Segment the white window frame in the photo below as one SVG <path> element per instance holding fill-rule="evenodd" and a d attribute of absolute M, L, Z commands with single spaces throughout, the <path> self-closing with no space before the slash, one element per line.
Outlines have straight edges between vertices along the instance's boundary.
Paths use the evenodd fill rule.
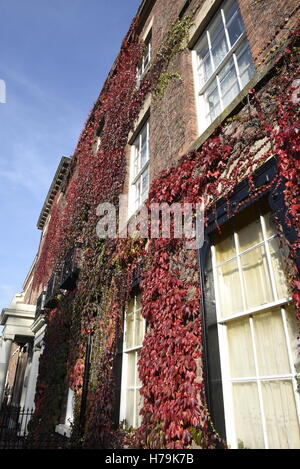
<path fill-rule="evenodd" d="M 149 190 L 149 171 L 150 149 L 150 132 L 149 117 L 139 131 L 131 147 L 130 179 L 129 190 L 129 202 L 128 213 L 129 217 L 138 211 L 147 198 Z M 141 162 L 142 136 L 145 129 L 146 127 L 146 159 L 144 164 L 142 167 Z M 147 191 L 143 193 L 143 176 L 147 170 L 148 174 Z M 138 172 L 135 171 L 135 162 L 138 161 Z M 140 183 L 140 190 L 139 188 Z"/>
<path fill-rule="evenodd" d="M 134 410 L 133 421 L 137 423 L 138 415 L 136 414 L 137 402 L 136 402 L 141 386 L 138 385 L 138 353 L 143 348 L 142 344 L 129 348 L 126 347 L 127 328 L 127 324 L 126 320 L 128 309 L 125 316 L 124 325 L 123 354 L 122 365 L 122 372 L 121 393 L 120 416 L 120 421 L 122 425 L 126 421 L 127 409 L 127 390 L 134 390 Z M 134 380 L 135 384 L 134 386 L 128 386 L 128 355 L 135 353 L 135 376 Z M 137 298 L 140 294 L 134 296 L 134 306 L 133 310 L 134 318 L 134 324 L 135 326 L 135 321 L 136 313 L 140 313 L 142 306 L 140 301 L 140 307 L 137 307 Z M 143 324 L 143 338 L 146 331 L 146 322 L 144 319 Z M 134 326 L 133 330 L 133 343 L 135 343 L 135 337 L 136 329 Z"/>
<path fill-rule="evenodd" d="M 60 434 L 69 438 L 70 438 L 71 434 L 72 426 L 74 419 L 74 410 L 75 396 L 75 392 L 71 389 L 69 387 L 68 393 L 66 411 L 65 420 L 63 424 L 60 424 L 56 426 L 55 431 Z"/>
<path fill-rule="evenodd" d="M 279 235 L 268 236 L 266 228 L 265 215 L 259 215 L 263 237 L 262 241 L 241 252 L 239 250 L 238 235 L 236 230 L 232 230 L 234 236 L 235 250 L 237 255 L 223 262 L 218 264 L 216 258 L 216 249 L 213 243 L 211 247 L 212 261 L 212 267 L 218 329 L 223 393 L 227 442 L 230 448 L 237 449 L 238 445 L 235 424 L 233 396 L 233 383 L 251 382 L 257 384 L 265 450 L 269 448 L 268 438 L 262 391 L 262 383 L 272 381 L 288 380 L 292 383 L 299 426 L 300 424 L 300 399 L 297 382 L 300 378 L 300 374 L 295 368 L 295 358 L 292 353 L 291 340 L 288 329 L 286 313 L 286 308 L 291 302 L 291 298 L 279 298 L 277 293 L 276 282 L 272 266 L 271 255 L 269 245 L 270 241 Z M 290 369 L 290 374 L 283 374 L 263 376 L 259 374 L 258 361 L 256 351 L 257 345 L 255 334 L 253 316 L 259 315 L 259 313 L 275 308 L 280 309 L 287 350 Z M 265 250 L 272 291 L 275 301 L 260 306 L 247 309 L 246 304 L 245 287 L 242 275 L 241 256 L 260 246 L 264 246 Z M 239 318 L 245 318 L 249 317 L 252 344 L 254 352 L 255 376 L 239 378 L 231 378 L 230 373 L 230 362 L 227 333 L 227 324 L 233 320 Z M 220 301 L 218 285 L 218 276 L 217 269 L 234 259 L 237 259 L 243 305 L 243 311 L 239 313 L 225 318 L 220 315 Z"/>
<path fill-rule="evenodd" d="M 151 63 L 152 55 L 152 48 L 151 41 L 152 35 L 151 30 L 144 41 L 144 47 L 145 47 L 141 61 L 137 68 L 136 73 L 136 78 L 137 88 L 139 88 L 141 84 L 142 80 L 146 73 L 149 69 Z"/>
<path fill-rule="evenodd" d="M 222 92 L 220 82 L 219 75 L 229 62 L 233 58 L 239 91 L 231 101 L 240 93 L 245 86 L 242 83 L 237 58 L 237 54 L 248 49 L 251 57 L 251 53 L 246 35 L 244 23 L 243 24 L 243 31 L 234 44 L 231 44 L 226 22 L 224 11 L 225 2 L 226 6 L 235 3 L 237 7 L 236 11 L 239 11 L 239 6 L 236 0 L 228 0 L 228 3 L 224 1 L 206 28 L 202 33 L 192 51 L 192 58 L 194 75 L 196 98 L 198 113 L 198 128 L 200 133 L 204 132 L 209 125 L 217 118 L 230 103 L 224 105 Z M 217 67 L 214 66 L 214 58 L 212 52 L 212 47 L 209 31 L 214 21 L 219 13 L 221 13 L 222 24 L 224 29 L 228 51 Z M 200 79 L 199 72 L 200 62 L 198 54 L 201 43 L 205 36 L 207 37 L 210 59 L 213 66 L 213 72 L 204 84 L 200 85 Z M 217 115 L 212 119 L 210 115 L 208 103 L 205 97 L 205 93 L 215 79 L 217 82 L 217 86 L 220 109 Z M 252 59 L 247 68 L 250 69 L 250 76 L 254 76 L 255 70 Z"/>

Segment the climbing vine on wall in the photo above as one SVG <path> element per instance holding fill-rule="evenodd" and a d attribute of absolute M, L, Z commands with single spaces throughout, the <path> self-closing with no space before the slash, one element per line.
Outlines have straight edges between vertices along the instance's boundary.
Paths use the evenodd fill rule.
<path fill-rule="evenodd" d="M 128 137 L 147 94 L 165 88 L 166 71 L 171 58 L 180 53 L 190 19 L 184 24 L 176 24 L 164 42 L 139 88 L 136 87 L 136 69 L 144 50 L 135 32 L 136 19 L 125 39 L 113 69 L 86 123 L 74 155 L 65 198 L 54 206 L 35 274 L 34 289 L 45 284 L 52 269 L 58 267 L 67 251 L 79 239 L 83 244 L 82 264 L 76 290 L 64 298 L 64 306 L 50 312 L 43 360 L 41 364 L 36 403 L 36 418 L 47 420 L 50 413 L 57 418 L 59 402 L 52 402 L 47 389 L 49 377 L 62 367 L 61 383 L 66 375 L 80 402 L 82 391 L 87 334 L 94 333 L 91 375 L 83 446 L 102 448 L 119 447 L 123 444 L 146 448 L 187 448 L 196 440 L 204 448 L 214 448 L 223 444 L 211 424 L 205 401 L 202 366 L 200 293 L 195 252 L 185 250 L 182 239 L 151 239 L 146 246 L 145 240 L 133 239 L 99 240 L 96 235 L 96 207 L 102 202 L 118 203 L 118 196 L 123 190 L 127 167 L 125 152 Z M 278 159 L 279 178 L 285 181 L 285 198 L 288 209 L 288 221 L 300 231 L 299 174 L 300 124 L 294 120 L 299 106 L 292 99 L 294 91 L 291 84 L 299 72 L 295 48 L 296 32 L 282 56 L 277 59 L 277 74 L 271 78 L 266 90 L 250 90 L 248 103 L 238 116 L 216 131 L 199 149 L 184 156 L 176 167 L 162 173 L 152 183 L 147 203 L 184 201 L 195 204 L 202 199 L 211 210 L 219 197 L 230 193 L 242 178 L 248 177 L 250 185 L 254 167 L 273 155 Z M 141 259 L 145 260 L 142 278 L 142 313 L 149 324 L 139 362 L 139 373 L 143 385 L 141 391 L 144 400 L 141 427 L 129 437 L 115 427 L 113 422 L 115 385 L 114 364 L 119 339 L 122 333 L 123 313 L 130 293 L 134 269 Z M 300 310 L 300 282 L 297 270 L 292 273 L 291 287 L 298 314 Z M 94 141 L 99 122 L 104 122 L 99 151 L 95 152 Z M 59 346 L 66 343 L 68 347 L 53 361 L 46 358 L 55 355 Z M 299 253 L 299 237 L 290 250 L 292 259 Z M 254 189 L 250 197 L 255 198 L 257 194 Z"/>

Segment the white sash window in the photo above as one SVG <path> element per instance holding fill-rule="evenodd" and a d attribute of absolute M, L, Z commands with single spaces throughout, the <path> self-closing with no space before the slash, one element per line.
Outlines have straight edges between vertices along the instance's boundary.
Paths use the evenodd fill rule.
<path fill-rule="evenodd" d="M 150 66 L 151 60 L 151 51 L 152 53 L 151 46 L 151 32 L 150 32 L 147 37 L 145 41 L 145 43 L 144 52 L 140 63 L 138 67 L 137 68 L 137 87 L 139 87 L 143 78 Z"/>
<path fill-rule="evenodd" d="M 149 188 L 149 119 L 139 133 L 132 146 L 131 173 L 131 181 L 129 197 L 130 204 L 129 209 L 129 215 L 135 213 L 141 206 L 148 196 Z"/>
<path fill-rule="evenodd" d="M 121 405 L 120 420 L 125 423 L 127 428 L 137 428 L 141 423 L 141 417 L 139 413 L 142 406 L 142 398 L 139 391 L 141 387 L 141 383 L 139 379 L 138 370 L 138 361 L 139 351 L 141 350 L 145 332 L 145 320 L 141 314 L 141 295 L 139 294 L 133 297 L 129 303 L 125 318 L 125 324 L 123 350 L 122 379 L 122 386 Z"/>
<path fill-rule="evenodd" d="M 199 114 L 199 126 L 201 132 L 205 130 L 223 110 L 227 107 L 250 80 L 255 71 L 248 43 L 242 18 L 236 0 L 225 0 L 196 45 L 193 54 L 197 95 Z"/>
<path fill-rule="evenodd" d="M 290 301 L 284 266 L 286 262 L 270 213 L 263 211 L 260 215 L 254 208 L 246 210 L 236 217 L 235 226 L 224 227 L 221 234 L 215 234 L 211 250 L 212 262 L 212 271 L 207 273 L 214 283 L 220 352 L 227 441 L 231 448 L 245 447 L 250 448 L 300 448 L 300 407 L 298 385 L 300 376 L 299 361 L 297 357 L 297 337 L 299 330 L 294 309 Z"/>

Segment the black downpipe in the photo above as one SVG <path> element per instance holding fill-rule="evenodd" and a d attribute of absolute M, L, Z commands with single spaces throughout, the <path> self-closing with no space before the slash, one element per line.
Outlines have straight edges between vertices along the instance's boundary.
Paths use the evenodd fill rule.
<path fill-rule="evenodd" d="M 93 334 L 89 334 L 86 347 L 86 352 L 84 372 L 83 385 L 82 396 L 81 401 L 79 421 L 79 426 L 80 436 L 82 437 L 84 433 L 85 422 L 86 418 L 86 413 L 87 401 L 89 381 L 90 374 L 91 356 L 93 340 Z"/>
<path fill-rule="evenodd" d="M 210 381 L 209 377 L 208 354 L 208 336 L 206 320 L 205 311 L 205 304 L 204 293 L 205 285 L 204 281 L 205 277 L 205 261 L 208 245 L 209 244 L 207 240 L 204 240 L 204 246 L 200 249 L 198 249 L 198 255 L 199 277 L 201 293 L 200 294 L 200 313 L 202 321 L 202 344 L 203 352 L 202 356 L 203 362 L 204 372 L 205 394 L 207 406 L 209 411 L 211 410 L 211 404 Z"/>

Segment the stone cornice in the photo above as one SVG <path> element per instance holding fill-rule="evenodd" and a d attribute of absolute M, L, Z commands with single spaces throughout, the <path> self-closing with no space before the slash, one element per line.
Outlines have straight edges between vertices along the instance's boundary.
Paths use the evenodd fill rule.
<path fill-rule="evenodd" d="M 48 216 L 51 210 L 53 202 L 57 193 L 61 187 L 65 176 L 70 165 L 71 159 L 68 157 L 62 157 L 54 177 L 47 195 L 42 209 L 37 223 L 37 228 L 41 230 L 43 229 Z"/>
<path fill-rule="evenodd" d="M 6 308 L 2 310 L 0 317 L 0 325 L 5 325 L 6 322 L 8 317 L 14 317 L 28 319 L 33 319 L 35 315 L 36 306 L 32 305 L 24 305 L 23 304 L 21 309 L 20 307 L 21 305 L 16 305 L 16 308 Z"/>

